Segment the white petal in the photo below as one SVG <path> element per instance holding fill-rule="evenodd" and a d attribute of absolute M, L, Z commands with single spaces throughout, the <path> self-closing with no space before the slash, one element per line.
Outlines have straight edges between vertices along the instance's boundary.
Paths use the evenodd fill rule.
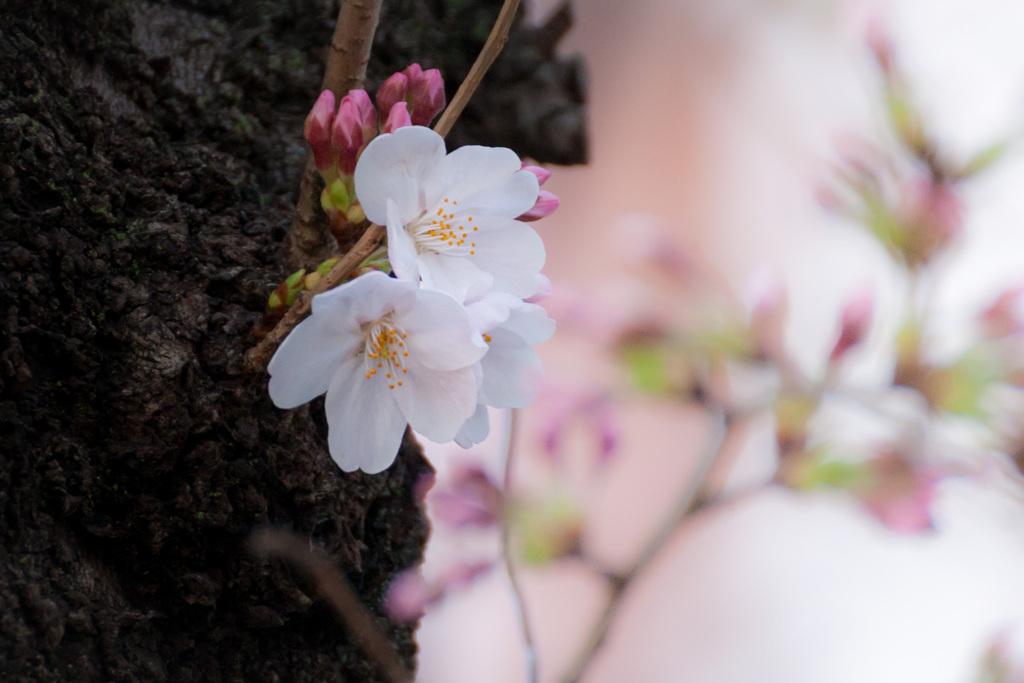
<path fill-rule="evenodd" d="M 399 450 L 406 425 L 406 421 L 391 391 L 382 379 L 375 377 L 369 380 L 365 378 L 362 357 L 355 357 L 345 361 L 330 383 L 325 406 L 329 429 L 328 440 L 332 457 L 343 471 L 349 472 L 359 469 L 372 474 L 385 470 L 394 460 Z"/>
<path fill-rule="evenodd" d="M 478 404 L 476 411 L 464 424 L 454 439 L 457 444 L 463 448 L 468 448 L 485 440 L 489 433 L 489 417 L 487 407 L 483 404 Z"/>
<path fill-rule="evenodd" d="M 371 221 L 383 225 L 387 218 L 387 200 L 392 199 L 398 207 L 403 223 L 408 222 L 422 213 L 426 207 L 423 203 L 422 182 L 434 174 L 434 170 L 445 156 L 444 138 L 427 128 L 416 125 L 399 129 L 391 134 L 382 134 L 373 139 L 360 156 L 354 175 L 356 195 L 366 215 Z"/>
<path fill-rule="evenodd" d="M 512 295 L 496 292 L 488 292 L 483 296 L 465 305 L 475 330 L 482 333 L 490 331 L 507 320 L 513 309 L 517 308 L 522 305 L 520 300 Z"/>
<path fill-rule="evenodd" d="M 269 392 L 272 401 L 280 408 L 293 408 L 309 401 L 327 391 L 332 378 L 338 370 L 346 356 L 354 355 L 362 339 L 358 327 L 349 325 L 350 330 L 345 331 L 340 320 L 321 316 L 313 316 L 301 322 L 282 342 L 268 365 L 268 371 L 270 375 Z"/>
<path fill-rule="evenodd" d="M 481 269 L 494 277 L 493 290 L 511 294 L 524 299 L 534 294 L 538 286 L 537 275 L 544 264 L 546 255 L 542 240 L 533 229 L 517 221 L 504 219 L 496 219 L 480 230 L 476 240 L 475 255 L 466 257 Z"/>
<path fill-rule="evenodd" d="M 426 208 L 432 209 L 440 204 L 449 209 L 455 209 L 457 215 L 481 212 L 510 218 L 514 218 L 533 207 L 537 199 L 539 186 L 535 175 L 528 172 L 520 172 L 521 164 L 517 155 L 509 149 L 477 146 L 465 146 L 452 152 L 439 163 L 434 173 L 425 183 Z M 443 204 L 444 197 L 457 201 L 459 205 Z"/>
<path fill-rule="evenodd" d="M 394 390 L 395 399 L 412 428 L 435 442 L 442 443 L 452 440 L 465 422 L 475 412 L 477 401 L 477 389 L 472 368 L 468 367 L 447 371 L 431 370 L 417 363 L 411 363 L 406 366 L 409 372 L 403 375 L 403 385 Z"/>
<path fill-rule="evenodd" d="M 520 305 L 512 309 L 506 321 L 501 325 L 502 329 L 512 332 L 523 339 L 527 345 L 532 346 L 545 342 L 553 336 L 557 325 L 554 320 L 548 317 L 547 312 L 543 307 L 535 304 L 521 303 Z"/>
<path fill-rule="evenodd" d="M 403 301 L 410 302 L 419 287 L 414 283 L 392 278 L 381 272 L 369 272 L 349 282 L 314 297 L 312 304 L 313 317 L 319 317 L 332 321 L 332 325 L 343 325 L 345 329 L 358 329 L 361 324 L 377 319 Z"/>
<path fill-rule="evenodd" d="M 522 408 L 531 404 L 543 375 L 541 363 L 535 352 L 519 337 L 499 327 L 492 332 L 492 341 L 488 352 L 481 362 L 484 374 L 478 400 L 490 406 L 501 408 Z"/>
<path fill-rule="evenodd" d="M 463 301 L 474 292 L 486 291 L 493 286 L 494 279 L 492 275 L 483 271 L 466 257 L 432 253 L 425 253 L 419 256 L 419 267 L 418 272 L 422 277 L 424 288 L 446 293 L 459 302 Z"/>
<path fill-rule="evenodd" d="M 476 364 L 486 351 L 473 341 L 477 336 L 470 322 L 468 314 L 464 307 L 446 294 L 429 290 L 419 290 L 412 305 L 396 309 L 394 320 L 409 336 L 405 340 L 409 347 L 410 357 L 415 362 L 433 370 L 453 370 Z"/>
<path fill-rule="evenodd" d="M 397 205 L 389 199 L 387 203 L 387 222 L 386 226 L 387 236 L 388 258 L 395 274 L 400 278 L 418 283 L 420 279 L 419 256 L 413 239 L 406 229 L 400 218 Z"/>

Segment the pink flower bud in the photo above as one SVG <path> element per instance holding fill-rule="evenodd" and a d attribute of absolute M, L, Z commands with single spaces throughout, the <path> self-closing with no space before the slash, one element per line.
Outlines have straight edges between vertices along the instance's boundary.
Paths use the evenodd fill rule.
<path fill-rule="evenodd" d="M 913 533 L 930 530 L 932 526 L 931 507 L 935 499 L 940 473 L 926 470 L 919 464 L 911 460 L 906 454 L 897 450 L 886 452 L 865 464 L 869 477 L 867 481 L 853 487 L 852 491 L 872 515 L 891 530 L 904 533 Z"/>
<path fill-rule="evenodd" d="M 395 103 L 392 107 L 383 128 L 383 133 L 391 133 L 400 128 L 412 125 L 407 105 L 404 101 Z"/>
<path fill-rule="evenodd" d="M 383 601 L 383 606 L 386 612 L 394 619 L 401 622 L 410 622 L 415 621 L 423 616 L 426 605 L 433 599 L 437 597 L 434 591 L 427 583 L 418 569 L 411 569 L 399 573 L 391 582 L 386 591 Z"/>
<path fill-rule="evenodd" d="M 850 348 L 861 343 L 867 332 L 873 315 L 873 298 L 870 293 L 865 292 L 856 296 L 848 302 L 842 312 L 839 336 L 830 355 L 830 362 L 834 363 L 842 357 Z"/>
<path fill-rule="evenodd" d="M 552 175 L 550 171 L 539 166 L 523 163 L 521 170 L 531 172 L 537 177 L 539 186 L 542 186 Z"/>
<path fill-rule="evenodd" d="M 304 123 L 304 136 L 311 146 L 314 155 L 314 159 L 318 170 L 325 171 L 333 164 L 333 156 L 330 143 L 331 135 L 331 128 L 335 118 L 335 96 L 330 90 L 325 90 L 319 96 Z"/>
<path fill-rule="evenodd" d="M 401 72 L 407 79 L 410 87 L 416 82 L 422 78 L 424 73 L 421 67 L 417 62 L 409 65 L 406 69 Z"/>
<path fill-rule="evenodd" d="M 377 112 L 368 94 L 365 90 L 359 89 L 357 90 L 350 90 L 347 96 L 351 99 L 355 106 L 361 126 L 363 138 L 362 147 L 364 149 L 377 134 L 378 128 Z"/>
<path fill-rule="evenodd" d="M 421 73 L 415 77 L 409 74 L 412 67 L 417 65 L 411 65 L 405 74 L 409 77 L 409 93 L 411 97 L 412 110 L 411 114 L 413 125 L 428 126 L 436 115 L 442 111 L 447 104 L 442 77 L 437 69 L 431 69 Z"/>
<path fill-rule="evenodd" d="M 754 341 L 761 356 L 765 358 L 782 358 L 785 353 L 785 331 L 788 314 L 788 297 L 784 284 L 779 280 L 772 279 L 755 304 L 751 317 L 751 330 Z"/>
<path fill-rule="evenodd" d="M 892 72 L 894 64 L 893 48 L 889 34 L 880 17 L 876 16 L 869 21 L 865 35 L 865 39 L 868 47 L 882 71 L 887 75 Z"/>
<path fill-rule="evenodd" d="M 1002 292 L 996 300 L 985 310 L 979 316 L 979 321 L 983 329 L 984 334 L 989 338 L 996 338 L 1021 332 L 1024 328 L 1021 317 L 1022 294 L 1024 294 L 1024 286 L 1018 286 Z"/>
<path fill-rule="evenodd" d="M 468 526 L 486 527 L 495 524 L 500 516 L 503 503 L 503 495 L 479 466 L 473 465 L 457 466 L 452 484 L 448 490 L 437 492 L 431 496 L 431 503 L 437 517 L 450 526 L 457 528 Z"/>
<path fill-rule="evenodd" d="M 559 207 L 560 202 L 557 196 L 548 191 L 540 190 L 535 205 L 529 210 L 516 219 L 524 222 L 536 221 L 553 213 Z"/>
<path fill-rule="evenodd" d="M 388 119 L 392 108 L 396 103 L 405 101 L 407 91 L 409 84 L 409 78 L 403 73 L 399 72 L 394 74 L 383 83 L 377 93 L 377 106 L 379 110 L 380 120 L 385 121 Z"/>
<path fill-rule="evenodd" d="M 960 233 L 962 225 L 962 212 L 961 201 L 953 186 L 948 184 L 937 184 L 928 179 L 922 179 L 911 183 L 905 188 L 899 214 L 907 232 L 907 243 L 906 250 L 908 261 L 912 264 L 925 263 L 934 252 L 946 246 Z"/>
<path fill-rule="evenodd" d="M 363 129 L 358 107 L 352 96 L 346 95 L 340 102 L 337 114 L 331 132 L 331 143 L 339 160 L 339 164 L 342 174 L 351 176 L 354 171 L 359 152 L 363 145 Z"/>

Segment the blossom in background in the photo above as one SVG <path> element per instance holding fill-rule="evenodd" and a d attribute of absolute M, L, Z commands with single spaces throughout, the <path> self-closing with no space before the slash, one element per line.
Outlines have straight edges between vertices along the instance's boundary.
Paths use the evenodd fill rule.
<path fill-rule="evenodd" d="M 394 279 L 374 271 L 330 291 L 317 295 L 312 301 L 312 315 L 297 326 L 282 343 L 269 364 L 271 398 L 279 408 L 293 408 L 325 393 L 331 455 L 343 471 L 379 472 L 391 465 L 398 451 L 407 423 L 424 436 L 438 442 L 451 441 L 477 407 L 477 378 L 474 367 L 486 351 L 464 307 L 446 294 L 419 288 L 416 282 Z"/>
<path fill-rule="evenodd" d="M 362 154 L 355 173 L 355 191 L 369 220 L 387 227 L 388 256 L 395 275 L 452 295 L 461 302 L 494 290 L 524 299 L 536 293 L 539 273 L 546 257 L 542 241 L 534 230 L 515 219 L 535 206 L 539 191 L 537 175 L 525 170 L 515 153 L 505 148 L 466 146 L 446 155 L 443 138 L 432 130 L 416 125 L 376 137 Z"/>

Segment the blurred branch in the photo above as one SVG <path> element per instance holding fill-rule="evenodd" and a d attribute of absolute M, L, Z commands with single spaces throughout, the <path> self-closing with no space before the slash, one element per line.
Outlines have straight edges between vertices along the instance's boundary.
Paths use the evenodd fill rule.
<path fill-rule="evenodd" d="M 434 127 L 435 131 L 445 137 L 462 112 L 468 101 L 479 85 L 487 71 L 500 53 L 508 40 L 508 34 L 521 0 L 505 0 L 494 25 L 481 52 L 454 96 Z"/>
<path fill-rule="evenodd" d="M 539 680 L 536 651 L 523 595 L 512 553 L 510 521 L 507 515 L 502 515 L 501 538 L 502 553 L 514 600 L 521 624 L 528 683 L 535 683 Z M 515 449 L 516 409 L 510 409 L 507 440 L 505 451 L 505 463 L 503 481 L 503 493 L 505 502 L 512 499 L 512 474 Z"/>
<path fill-rule="evenodd" d="M 317 592 L 330 606 L 368 656 L 391 683 L 411 683 L 413 676 L 400 661 L 391 643 L 377 627 L 370 612 L 364 606 L 336 566 L 322 554 L 316 552 L 299 536 L 281 530 L 263 529 L 253 533 L 250 540 L 252 549 L 258 554 L 264 556 L 276 556 L 288 561 L 303 571 L 313 580 Z"/>
<path fill-rule="evenodd" d="M 717 407 L 709 407 L 715 423 L 709 446 L 688 481 L 675 506 L 662 525 L 643 549 L 631 568 L 624 574 L 601 572 L 612 584 L 612 593 L 604 610 L 592 628 L 585 644 L 562 679 L 562 683 L 578 683 L 593 661 L 596 654 L 604 644 L 609 629 L 628 590 L 645 571 L 675 535 L 681 525 L 695 513 L 708 507 L 712 500 L 707 494 L 707 481 L 713 467 L 731 450 L 733 441 L 741 435 L 750 413 L 732 413 Z"/>

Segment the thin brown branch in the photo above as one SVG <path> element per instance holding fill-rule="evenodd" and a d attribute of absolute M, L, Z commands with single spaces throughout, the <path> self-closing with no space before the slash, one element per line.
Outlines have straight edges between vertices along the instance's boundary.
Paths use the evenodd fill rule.
<path fill-rule="evenodd" d="M 319 595 L 325 600 L 368 656 L 391 683 L 411 683 L 412 676 L 399 659 L 391 643 L 379 629 L 370 613 L 334 564 L 322 554 L 314 552 L 301 537 L 281 530 L 263 529 L 253 533 L 250 540 L 253 551 L 264 556 L 277 556 L 290 562 L 299 568 L 311 578 Z"/>
<path fill-rule="evenodd" d="M 706 507 L 707 501 L 705 491 L 708 477 L 716 463 L 732 449 L 734 439 L 741 436 L 746 415 L 733 415 L 718 409 L 713 409 L 716 425 L 710 445 L 687 482 L 687 486 L 663 524 L 645 546 L 632 566 L 626 573 L 619 575 L 607 575 L 612 583 L 612 593 L 605 608 L 591 629 L 586 642 L 562 679 L 562 683 L 578 683 L 593 661 L 596 654 L 604 643 L 611 625 L 626 594 L 675 535 L 681 524 L 698 511 Z"/>
<path fill-rule="evenodd" d="M 510 520 L 506 518 L 502 519 L 501 532 L 501 541 L 502 551 L 515 605 L 517 609 L 522 632 L 528 683 L 536 683 L 539 679 L 536 651 L 522 589 L 518 579 L 518 574 L 512 551 Z M 503 494 L 506 501 L 511 500 L 513 491 L 512 479 L 513 463 L 515 451 L 516 409 L 510 409 L 507 440 L 505 451 L 505 462 L 503 482 Z"/>
<path fill-rule="evenodd" d="M 521 0 L 505 0 L 494 25 L 481 52 L 453 98 L 434 127 L 435 131 L 444 137 L 449 132 L 490 67 L 502 50 L 508 39 L 508 34 Z"/>
<path fill-rule="evenodd" d="M 313 296 L 341 283 L 380 245 L 385 233 L 384 228 L 375 224 L 370 224 L 356 245 L 340 259 L 324 278 L 308 292 L 303 292 L 269 334 L 247 353 L 246 362 L 250 369 L 260 369 L 267 364 L 279 344 L 288 334 L 310 311 Z"/>
<path fill-rule="evenodd" d="M 382 0 L 345 0 L 340 9 L 320 90 L 330 90 L 339 98 L 349 91 L 363 87 Z M 312 154 L 308 154 L 292 225 L 288 238 L 289 255 L 292 262 L 306 268 L 321 259 L 333 239 L 319 210 L 318 191 L 318 174 Z"/>

